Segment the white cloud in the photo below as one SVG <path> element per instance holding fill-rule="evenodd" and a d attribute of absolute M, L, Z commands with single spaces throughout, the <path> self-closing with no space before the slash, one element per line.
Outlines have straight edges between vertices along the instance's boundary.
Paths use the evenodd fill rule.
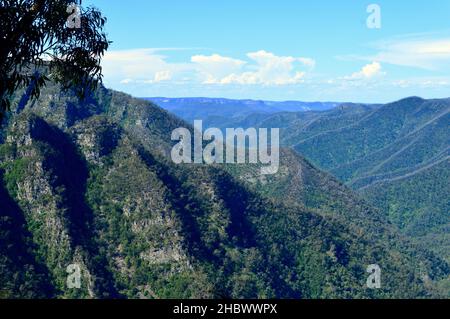
<path fill-rule="evenodd" d="M 132 83 L 141 84 L 153 84 L 171 80 L 172 79 L 172 75 L 171 71 L 167 70 L 166 71 L 162 71 L 156 72 L 153 78 L 154 79 L 142 80 L 141 79 L 135 80 L 127 78 L 120 81 L 120 84 L 128 84 Z"/>
<path fill-rule="evenodd" d="M 133 82 L 133 80 L 128 78 L 126 79 L 124 79 L 119 82 L 122 84 L 128 84 Z"/>
<path fill-rule="evenodd" d="M 210 84 L 217 83 L 217 79 L 223 78 L 231 73 L 235 72 L 239 72 L 246 63 L 245 61 L 240 60 L 222 56 L 218 54 L 214 54 L 209 56 L 203 55 L 196 55 L 191 57 L 191 62 L 194 63 L 203 78 L 203 83 Z"/>
<path fill-rule="evenodd" d="M 415 78 L 396 80 L 392 81 L 392 85 L 396 87 L 405 88 L 416 88 L 427 89 L 446 88 L 450 88 L 450 79 L 446 77 L 424 77 L 422 78 Z"/>
<path fill-rule="evenodd" d="M 157 72 L 156 73 L 153 81 L 156 83 L 160 82 L 165 81 L 171 80 L 172 76 L 172 74 L 170 70 L 166 70 Z"/>
<path fill-rule="evenodd" d="M 113 51 L 107 52 L 103 60 L 104 73 L 109 83 L 132 84 L 155 84 L 163 82 L 201 84 L 213 84 L 228 85 L 232 84 L 243 85 L 272 85 L 276 86 L 302 83 L 306 72 L 315 67 L 315 60 L 303 57 L 279 56 L 264 50 L 248 53 L 246 61 L 217 54 L 207 55 L 193 55 L 188 62 L 180 63 L 167 62 L 168 57 L 159 53 L 170 49 L 137 49 L 135 50 Z"/>
<path fill-rule="evenodd" d="M 297 58 L 299 62 L 303 63 L 306 67 L 307 66 L 311 68 L 314 68 L 316 64 L 316 61 L 314 59 L 310 58 L 299 57 L 301 58 Z"/>
<path fill-rule="evenodd" d="M 414 34 L 401 36 L 373 43 L 369 46 L 378 52 L 371 55 L 362 56 L 354 55 L 340 58 L 355 60 L 354 59 L 360 60 L 375 61 L 382 63 L 409 67 L 413 67 L 428 70 L 437 70 L 448 69 L 450 66 L 450 38 L 448 35 L 439 37 L 434 34 Z"/>
<path fill-rule="evenodd" d="M 170 63 L 166 61 L 167 57 L 160 54 L 160 50 L 170 50 L 168 49 L 136 49 L 134 50 L 110 51 L 106 53 L 102 63 L 104 73 L 109 82 L 118 82 L 122 84 L 139 83 L 156 83 L 173 79 L 174 75 L 181 76 L 192 70 L 192 66 L 188 63 Z"/>
<path fill-rule="evenodd" d="M 215 56 L 203 57 L 204 62 L 208 62 L 209 64 L 213 61 L 222 65 L 224 70 L 228 71 L 226 75 L 219 76 L 215 73 L 210 71 L 211 67 L 206 70 L 207 78 L 203 83 L 212 84 L 220 84 L 263 85 L 280 85 L 297 84 L 302 82 L 306 72 L 300 70 L 300 66 L 305 66 L 309 68 L 314 67 L 315 63 L 314 59 L 300 57 L 298 58 L 290 56 L 276 56 L 275 54 L 262 50 L 260 51 L 247 53 L 247 57 L 252 61 L 248 63 L 238 60 Z M 231 61 L 234 67 L 230 67 Z"/>
<path fill-rule="evenodd" d="M 351 76 L 347 77 L 344 78 L 347 79 L 354 80 L 363 79 L 370 79 L 377 76 L 385 74 L 381 71 L 382 68 L 380 63 L 378 62 L 373 62 L 364 66 L 363 66 L 361 70 L 352 74 Z"/>

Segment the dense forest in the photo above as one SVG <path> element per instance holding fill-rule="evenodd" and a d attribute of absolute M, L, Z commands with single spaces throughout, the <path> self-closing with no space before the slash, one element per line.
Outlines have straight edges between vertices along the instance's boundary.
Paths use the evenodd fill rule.
<path fill-rule="evenodd" d="M 281 141 L 284 146 L 291 148 L 309 160 L 319 168 L 329 172 L 381 210 L 388 220 L 400 228 L 403 233 L 414 238 L 420 244 L 436 251 L 440 256 L 449 260 L 450 256 L 450 201 L 449 154 L 450 136 L 447 131 L 450 120 L 450 99 L 427 100 L 416 97 L 412 97 L 384 105 L 372 105 L 344 103 L 333 109 L 320 112 L 284 112 L 268 114 L 261 112 L 254 112 L 250 115 L 231 117 L 206 117 L 204 126 L 233 127 L 279 127 L 281 131 Z M 272 188 L 270 192 L 285 195 L 278 189 Z"/>
<path fill-rule="evenodd" d="M 17 108 L 22 91 L 12 103 L 13 112 L 4 120 L 0 150 L 0 215 L 0 277 L 2 298 L 56 297 L 63 298 L 322 298 L 423 298 L 448 296 L 449 265 L 442 258 L 408 239 L 378 210 L 332 176 L 317 169 L 311 163 L 289 150 L 283 150 L 280 169 L 277 175 L 260 176 L 256 166 L 173 164 L 169 156 L 171 147 L 170 132 L 175 128 L 188 125 L 152 103 L 101 87 L 82 104 L 72 92 L 63 93 L 58 85 L 51 84 L 43 90 L 40 99 L 21 110 Z M 371 264 L 381 265 L 383 285 L 381 289 L 368 289 L 366 267 Z M 81 267 L 81 289 L 67 287 L 67 267 L 72 263 Z"/>

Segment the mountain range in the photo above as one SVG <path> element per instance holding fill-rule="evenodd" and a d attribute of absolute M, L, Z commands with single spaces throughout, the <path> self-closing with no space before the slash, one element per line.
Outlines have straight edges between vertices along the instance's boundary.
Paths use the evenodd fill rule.
<path fill-rule="evenodd" d="M 255 113 L 270 114 L 281 112 L 290 112 L 315 110 L 315 111 L 331 109 L 341 104 L 336 102 L 312 102 L 290 101 L 274 101 L 252 100 L 248 99 L 242 100 L 219 98 L 207 98 L 203 97 L 197 98 L 175 98 L 153 97 L 143 98 L 152 102 L 190 123 L 194 120 L 202 120 L 208 125 L 217 122 L 219 123 L 225 119 L 238 119 Z"/>
<path fill-rule="evenodd" d="M 6 118 L 1 130 L 0 159 L 0 296 L 4 298 L 404 298 L 447 297 L 450 265 L 437 254 L 413 241 L 386 217 L 384 211 L 375 207 L 336 178 L 318 169 L 313 163 L 321 163 L 311 155 L 312 163 L 291 149 L 282 149 L 280 171 L 274 175 L 261 175 L 257 165 L 231 165 L 175 164 L 170 160 L 171 132 L 178 127 L 191 127 L 187 123 L 150 102 L 102 87 L 81 103 L 72 93 L 63 93 L 57 85 L 48 85 L 38 101 L 19 109 L 20 93 L 13 103 L 17 111 Z M 367 288 L 367 266 L 378 263 L 382 270 L 382 289 Z M 67 266 L 78 265 L 82 275 L 79 290 L 67 286 Z M 295 149 L 300 151 L 304 145 L 299 139 Z"/>
<path fill-rule="evenodd" d="M 315 111 L 299 112 L 281 112 L 273 114 L 254 113 L 240 118 L 229 118 L 205 124 L 225 129 L 227 127 L 280 127 L 280 137 L 283 145 L 291 148 L 308 159 L 317 167 L 329 172 L 381 210 L 384 214 L 406 234 L 415 238 L 420 243 L 433 249 L 449 261 L 450 255 L 450 175 L 449 156 L 450 136 L 449 132 L 450 114 L 450 99 L 441 99 L 427 100 L 417 97 L 412 97 L 384 105 L 376 104 L 371 105 L 344 103 L 333 109 L 319 112 Z"/>

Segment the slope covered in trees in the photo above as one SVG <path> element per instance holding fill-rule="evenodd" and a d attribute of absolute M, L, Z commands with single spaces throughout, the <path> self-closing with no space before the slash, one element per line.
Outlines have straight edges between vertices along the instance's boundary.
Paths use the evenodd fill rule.
<path fill-rule="evenodd" d="M 237 121 L 233 119 L 223 123 L 221 127 L 280 127 L 282 144 L 292 148 L 310 160 L 314 165 L 331 173 L 349 186 L 358 191 L 386 214 L 387 217 L 407 234 L 417 238 L 419 242 L 432 247 L 446 258 L 450 257 L 448 230 L 450 223 L 450 209 L 449 192 L 450 188 L 449 169 L 449 154 L 450 138 L 448 122 L 450 124 L 450 99 L 429 100 L 413 97 L 384 105 L 344 104 L 332 110 L 321 112 L 280 113 L 267 115 L 255 113 Z"/>
<path fill-rule="evenodd" d="M 139 298 L 185 297 L 190 298 L 230 297 L 239 298 L 416 298 L 446 295 L 441 283 L 449 274 L 449 265 L 431 253 L 412 244 L 385 220 L 384 216 L 364 202 L 328 174 L 320 172 L 296 154 L 286 153 L 279 174 L 272 176 L 273 182 L 264 184 L 268 193 L 284 193 L 301 200 L 279 200 L 264 193 L 264 188 L 255 189 L 255 183 L 262 178 L 254 175 L 254 166 L 174 165 L 168 156 L 171 146 L 170 136 L 172 129 L 188 125 L 152 104 L 121 93 L 102 89 L 81 105 L 72 94 L 62 94 L 57 86 L 49 86 L 38 101 L 18 114 L 11 115 L 5 124 L 0 152 L 1 183 L 0 276 L 4 286 L 2 296 L 14 297 Z M 382 267 L 383 289 L 374 290 L 366 288 L 366 266 L 375 263 Z M 70 289 L 66 283 L 66 267 L 71 264 L 79 265 L 82 275 L 80 289 Z M 298 183 L 288 183 L 292 173 L 297 173 Z"/>

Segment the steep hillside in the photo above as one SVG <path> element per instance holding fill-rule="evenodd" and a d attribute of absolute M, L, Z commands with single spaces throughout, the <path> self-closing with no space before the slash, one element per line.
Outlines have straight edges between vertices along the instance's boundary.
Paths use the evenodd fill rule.
<path fill-rule="evenodd" d="M 344 104 L 335 109 L 323 112 L 280 113 L 263 116 L 254 115 L 226 124 L 230 126 L 280 127 L 282 144 L 293 148 L 319 167 L 330 172 L 351 187 L 356 190 L 385 212 L 388 217 L 407 234 L 418 238 L 419 242 L 432 243 L 436 241 L 440 244 L 429 245 L 446 258 L 450 258 L 450 251 L 448 247 L 448 226 L 450 222 L 450 203 L 449 154 L 450 138 L 448 122 L 450 124 L 450 100 L 425 100 L 414 97 L 384 105 L 368 105 Z"/>
<path fill-rule="evenodd" d="M 450 207 L 449 192 L 450 188 L 449 169 L 449 156 L 450 136 L 449 132 L 450 114 L 450 100 L 423 100 L 419 98 L 410 98 L 384 106 L 369 114 L 361 121 L 357 121 L 348 126 L 329 131 L 325 130 L 314 136 L 302 139 L 293 147 L 300 153 L 305 155 L 318 165 L 334 174 L 354 188 L 358 190 L 375 204 L 384 210 L 391 219 L 408 234 L 419 237 L 439 238 L 439 242 L 447 244 L 433 246 L 448 259 L 450 255 L 450 250 L 448 250 L 448 227 L 450 223 Z"/>
<path fill-rule="evenodd" d="M 0 261 L 1 297 L 158 298 L 180 297 L 191 298 L 231 297 L 238 298 L 416 298 L 444 295 L 448 292 L 438 284 L 450 274 L 449 265 L 427 251 L 413 246 L 385 221 L 384 217 L 327 174 L 322 173 L 294 154 L 287 156 L 279 175 L 268 177 L 282 182 L 272 189 L 269 182 L 267 192 L 285 192 L 291 187 L 292 196 L 303 200 L 281 202 L 265 195 L 250 183 L 240 180 L 246 170 L 252 173 L 253 166 L 174 165 L 167 155 L 171 147 L 170 134 L 173 129 L 187 124 L 152 104 L 117 92 L 101 89 L 85 103 L 79 103 L 71 94 L 62 94 L 57 87 L 51 86 L 43 92 L 41 99 L 18 114 L 9 117 L 3 132 L 4 140 L 0 147 L 1 188 Z M 375 263 L 382 267 L 382 289 L 374 290 L 366 288 L 366 266 Z M 79 265 L 82 275 L 80 289 L 68 288 L 66 267 L 71 264 Z M 298 183 L 285 183 L 286 170 L 298 172 Z"/>

